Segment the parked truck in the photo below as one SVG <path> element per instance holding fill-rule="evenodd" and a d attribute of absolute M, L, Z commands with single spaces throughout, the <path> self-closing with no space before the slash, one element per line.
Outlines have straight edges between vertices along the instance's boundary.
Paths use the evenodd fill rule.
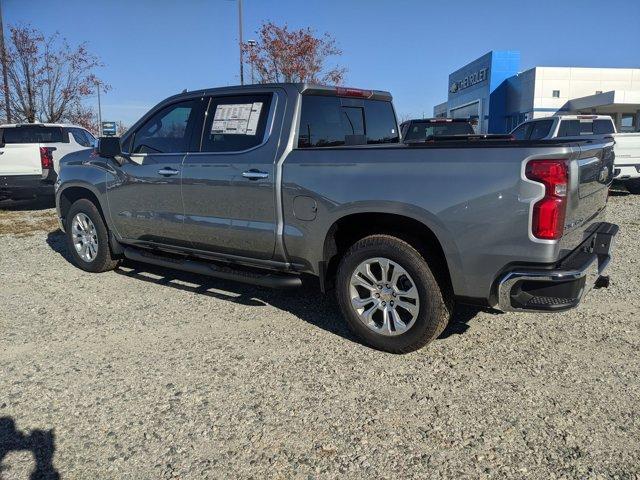
<path fill-rule="evenodd" d="M 79 126 L 59 124 L 38 124 L 6 124 L 0 126 L 0 200 L 10 199 L 15 200 L 31 199 L 38 197 L 52 197 L 54 193 L 54 184 L 59 168 L 59 160 L 66 154 L 80 150 L 94 147 L 96 141 L 91 133 Z"/>
<path fill-rule="evenodd" d="M 74 263 L 86 271 L 101 272 L 115 268 L 123 258 L 277 289 L 300 286 L 302 273 L 317 276 L 322 291 L 334 290 L 345 321 L 362 340 L 375 348 L 399 353 L 419 349 L 443 332 L 456 301 L 509 311 L 555 312 L 575 307 L 603 274 L 611 258 L 611 246 L 618 227 L 605 221 L 608 188 L 613 175 L 613 141 L 467 141 L 459 139 L 408 145 L 401 142 L 389 92 L 302 84 L 272 84 L 202 90 L 173 96 L 154 107 L 121 138 L 101 138 L 96 152 L 78 152 L 64 157 L 56 187 L 57 210 Z"/>
<path fill-rule="evenodd" d="M 604 115 L 557 115 L 550 117 L 542 118 L 528 121 L 521 124 L 513 130 L 512 134 L 517 139 L 541 140 L 548 139 L 585 140 L 590 137 L 603 138 L 611 138 L 615 139 L 614 153 L 615 157 L 614 168 L 614 182 L 622 184 L 628 189 L 630 193 L 640 194 L 640 132 L 634 133 L 617 133 L 615 124 L 610 116 Z"/>

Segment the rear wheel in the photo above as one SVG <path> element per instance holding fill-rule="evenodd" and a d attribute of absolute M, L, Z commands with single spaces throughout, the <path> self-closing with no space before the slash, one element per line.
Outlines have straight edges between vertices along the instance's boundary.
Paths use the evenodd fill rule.
<path fill-rule="evenodd" d="M 117 267 L 119 261 L 112 256 L 109 245 L 107 228 L 98 209 L 90 200 L 81 199 L 73 203 L 68 212 L 65 226 L 67 238 L 67 245 L 75 264 L 83 270 L 96 273 L 111 270 Z"/>
<path fill-rule="evenodd" d="M 423 256 L 409 244 L 398 238 L 386 235 L 372 235 L 355 243 L 343 257 L 338 268 L 337 295 L 341 310 L 351 329 L 368 344 L 376 348 L 395 353 L 405 353 L 421 348 L 437 337 L 445 329 L 450 317 L 450 304 Z"/>

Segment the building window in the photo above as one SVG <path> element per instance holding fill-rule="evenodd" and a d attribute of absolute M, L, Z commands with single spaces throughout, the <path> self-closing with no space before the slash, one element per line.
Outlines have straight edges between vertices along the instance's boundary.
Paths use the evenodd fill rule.
<path fill-rule="evenodd" d="M 635 130 L 635 115 L 633 114 L 622 114 L 621 118 L 620 131 L 623 132 L 634 132 Z"/>
<path fill-rule="evenodd" d="M 560 91 L 558 90 L 553 90 L 552 95 L 553 98 L 559 98 L 560 96 Z"/>

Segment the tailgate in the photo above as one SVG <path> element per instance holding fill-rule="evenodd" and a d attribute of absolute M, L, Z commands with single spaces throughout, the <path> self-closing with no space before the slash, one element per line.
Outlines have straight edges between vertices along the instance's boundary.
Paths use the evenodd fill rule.
<path fill-rule="evenodd" d="M 615 165 L 632 165 L 640 163 L 640 133 L 626 133 L 624 134 L 615 134 L 614 137 L 616 143 L 614 147 L 615 157 Z"/>
<path fill-rule="evenodd" d="M 39 146 L 38 144 L 30 144 L 12 143 L 0 147 L 0 175 L 38 175 L 42 174 Z"/>
<path fill-rule="evenodd" d="M 614 160 L 613 145 L 613 139 L 603 141 L 583 142 L 575 147 L 576 153 L 571 163 L 570 178 L 570 196 L 566 214 L 565 227 L 565 238 L 562 243 L 579 244 L 583 237 L 582 233 L 593 223 L 602 220 L 601 214 L 606 207 L 609 187 L 612 181 Z"/>

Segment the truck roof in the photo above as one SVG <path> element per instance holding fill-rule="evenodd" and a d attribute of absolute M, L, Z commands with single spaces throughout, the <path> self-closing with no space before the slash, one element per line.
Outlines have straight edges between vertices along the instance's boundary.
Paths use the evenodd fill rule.
<path fill-rule="evenodd" d="M 204 95 L 220 93 L 231 90 L 236 91 L 240 90 L 257 91 L 265 89 L 282 88 L 289 91 L 294 90 L 303 95 L 320 95 L 346 97 L 352 97 L 390 101 L 392 100 L 392 95 L 387 91 L 338 86 L 324 85 L 313 83 L 268 83 L 260 84 L 240 85 L 202 89 L 179 93 L 160 103 L 163 103 L 168 100 L 199 93 Z"/>
<path fill-rule="evenodd" d="M 0 124 L 0 128 L 13 128 L 23 126 L 36 126 L 49 127 L 72 128 L 81 128 L 86 130 L 85 128 L 79 125 L 60 123 L 43 123 L 39 122 L 29 123 L 28 122 L 24 123 Z"/>

